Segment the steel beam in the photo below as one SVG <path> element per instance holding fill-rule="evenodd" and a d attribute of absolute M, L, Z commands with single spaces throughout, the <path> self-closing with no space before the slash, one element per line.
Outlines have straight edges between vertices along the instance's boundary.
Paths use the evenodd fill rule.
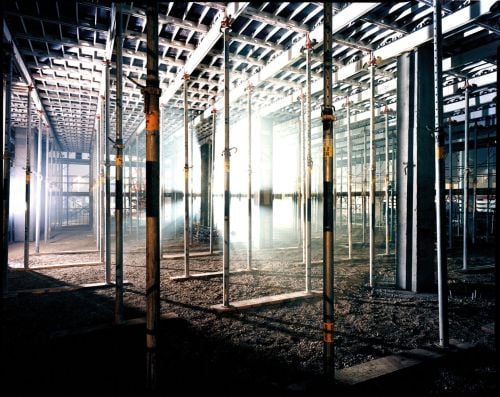
<path fill-rule="evenodd" d="M 197 67 L 220 38 L 222 35 L 220 28 L 220 21 L 223 19 L 224 13 L 228 14 L 230 18 L 235 19 L 242 13 L 249 3 L 240 2 L 232 2 L 227 5 L 225 12 L 224 12 L 220 11 L 214 19 L 212 26 L 196 49 L 191 54 L 184 67 L 183 71 L 180 71 L 175 78 L 169 85 L 168 89 L 164 93 L 161 98 L 161 102 L 165 103 L 173 97 L 177 91 L 182 86 L 184 73 L 191 74 Z"/>

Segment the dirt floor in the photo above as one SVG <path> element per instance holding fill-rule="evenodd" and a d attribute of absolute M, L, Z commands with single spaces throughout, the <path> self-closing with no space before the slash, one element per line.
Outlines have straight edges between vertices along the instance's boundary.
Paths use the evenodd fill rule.
<path fill-rule="evenodd" d="M 30 271 L 23 271 L 22 244 L 13 244 L 10 251 L 9 296 L 2 301 L 2 356 L 4 387 L 13 396 L 35 392 L 53 395 L 102 395 L 106 394 L 141 395 L 145 382 L 145 324 L 105 327 L 114 321 L 115 290 L 113 286 L 69 291 L 29 293 L 25 290 L 105 282 L 104 265 L 90 265 L 36 269 L 40 266 L 100 261 L 99 253 L 60 254 L 68 250 L 95 250 L 95 240 L 89 230 L 74 228 L 55 235 L 48 244 L 41 246 L 42 255 L 30 256 Z M 334 387 L 332 380 L 322 376 L 322 296 L 221 314 L 217 313 L 210 306 L 222 303 L 222 276 L 173 282 L 169 277 L 184 274 L 184 258 L 161 260 L 161 313 L 176 313 L 177 318 L 162 320 L 159 338 L 159 389 L 161 395 L 178 395 L 172 391 L 215 393 L 226 395 L 263 393 L 267 395 L 306 395 Z M 417 347 L 434 347 L 438 341 L 438 306 L 436 293 L 416 294 L 394 289 L 395 255 L 384 256 L 384 241 L 379 241 L 374 269 L 375 288 L 368 288 L 368 246 L 356 243 L 354 260 L 347 260 L 347 250 L 343 239 L 335 248 L 335 368 L 340 369 Z M 496 308 L 494 244 L 472 247 L 470 265 L 478 270 L 462 273 L 461 248 L 449 251 L 449 318 L 450 338 L 455 342 L 466 342 L 475 346 L 465 352 L 455 353 L 426 366 L 373 384 L 367 394 L 440 395 L 497 395 L 497 359 L 493 326 Z M 275 248 L 253 251 L 253 271 L 235 274 L 230 276 L 230 300 L 234 301 L 305 290 L 305 278 L 301 247 Z M 145 259 L 144 242 L 131 230 L 125 237 L 124 261 L 126 285 L 124 297 L 125 319 L 142 318 L 145 312 Z M 221 253 L 215 255 L 190 259 L 191 273 L 223 270 Z M 234 270 L 246 268 L 246 250 L 236 245 L 230 253 Z M 312 289 L 322 290 L 322 265 L 312 264 Z M 172 254 L 181 250 L 182 240 L 180 236 L 165 243 L 165 254 Z M 313 239 L 313 262 L 321 260 L 321 239 Z M 194 241 L 192 251 L 206 251 L 207 245 Z M 356 394 L 346 389 L 343 395 Z M 382 230 L 377 236 L 383 238 Z"/>

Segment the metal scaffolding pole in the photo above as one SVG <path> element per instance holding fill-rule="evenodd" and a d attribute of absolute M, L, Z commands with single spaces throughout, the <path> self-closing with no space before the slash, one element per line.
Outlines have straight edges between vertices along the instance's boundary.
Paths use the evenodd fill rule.
<path fill-rule="evenodd" d="M 136 237 L 138 240 L 139 236 L 140 213 L 140 193 L 142 182 L 142 171 L 140 170 L 139 155 L 139 133 L 136 136 Z"/>
<path fill-rule="evenodd" d="M 397 149 L 396 151 L 397 137 L 395 133 L 392 136 L 392 170 L 391 193 L 391 242 L 395 240 L 396 228 L 396 214 L 395 210 L 396 190 L 397 170 L 396 163 L 397 165 L 396 156 Z"/>
<path fill-rule="evenodd" d="M 366 242 L 366 195 L 367 173 L 366 138 L 366 132 L 363 128 L 363 168 L 362 172 L 363 176 L 362 187 L 362 203 L 361 208 L 362 206 L 362 241 L 364 245 Z"/>
<path fill-rule="evenodd" d="M 128 213 L 127 220 L 128 228 L 127 228 L 131 233 L 132 227 L 132 148 L 131 143 L 128 148 L 128 203 Z"/>
<path fill-rule="evenodd" d="M 346 96 L 346 119 L 347 141 L 347 166 L 348 170 L 347 191 L 347 197 L 348 201 L 347 206 L 347 215 L 348 237 L 348 258 L 352 260 L 352 135 L 350 123 L 350 107 L 351 103 L 348 96 Z"/>
<path fill-rule="evenodd" d="M 452 130 L 451 117 L 448 120 L 448 148 L 449 170 L 449 189 L 448 193 L 449 197 L 448 222 L 448 248 L 451 249 L 453 245 L 453 174 L 452 169 L 453 165 L 452 152 Z"/>
<path fill-rule="evenodd" d="M 298 247 L 302 249 L 304 255 L 303 234 L 303 222 L 302 201 L 303 203 L 302 186 L 303 183 L 302 178 L 302 144 L 303 146 L 302 137 L 303 133 L 302 114 L 303 109 L 301 96 L 299 96 L 301 107 L 299 116 L 298 121 L 298 160 L 298 176 L 297 174 L 298 184 L 297 188 L 298 190 L 297 194 L 298 218 Z"/>
<path fill-rule="evenodd" d="M 69 202 L 70 182 L 69 180 L 70 176 L 69 171 L 70 167 L 69 152 L 67 149 L 66 154 L 66 226 L 69 226 Z"/>
<path fill-rule="evenodd" d="M 62 219 L 63 203 L 63 171 L 64 173 L 63 166 L 62 149 L 60 146 L 60 150 L 58 152 L 58 177 L 59 181 L 58 185 L 59 189 L 58 196 L 58 207 L 57 205 L 58 210 L 57 212 L 58 218 L 58 222 L 59 228 L 61 228 L 63 223 Z"/>
<path fill-rule="evenodd" d="M 476 239 L 476 222 L 477 200 L 477 165 L 478 161 L 477 156 L 477 135 L 478 127 L 476 121 L 474 129 L 474 167 L 473 190 L 473 203 L 472 210 L 471 241 L 474 246 Z"/>
<path fill-rule="evenodd" d="M 387 256 L 390 252 L 390 248 L 389 243 L 390 240 L 389 235 L 389 124 L 388 115 L 389 111 L 386 105 L 384 110 L 385 116 L 385 241 L 386 239 L 385 253 Z"/>
<path fill-rule="evenodd" d="M 464 113 L 465 111 L 464 132 L 464 148 L 463 181 L 463 203 L 462 201 L 463 217 L 463 270 L 468 270 L 468 245 L 469 233 L 468 229 L 469 197 L 469 115 L 469 83 L 466 79 L 464 92 L 465 98 L 465 106 Z"/>
<path fill-rule="evenodd" d="M 214 214 L 213 191 L 214 177 L 215 155 L 215 145 L 216 123 L 216 117 L 217 111 L 214 106 L 211 111 L 212 115 L 212 133 L 211 154 L 210 167 L 209 190 L 209 198 L 210 202 L 209 209 L 209 228 L 210 226 L 209 235 L 209 246 L 210 254 L 213 254 L 214 248 L 214 238 L 213 234 L 214 222 Z"/>
<path fill-rule="evenodd" d="M 324 2 L 324 105 L 322 111 L 323 137 L 323 191 L 324 195 L 323 206 L 323 319 L 324 373 L 332 376 L 334 372 L 334 248 L 335 216 L 334 177 L 333 166 L 334 162 L 333 131 L 333 122 L 335 118 L 333 114 L 332 99 L 332 3 Z"/>
<path fill-rule="evenodd" d="M 116 115 L 115 119 L 116 125 L 116 134 L 115 147 L 116 151 L 115 158 L 115 236 L 116 245 L 115 252 L 115 277 L 116 281 L 115 292 L 115 322 L 119 323 L 123 321 L 123 150 L 124 146 L 123 142 L 122 121 L 123 114 L 122 103 L 123 80 L 122 65 L 123 61 L 122 56 L 122 47 L 123 43 L 122 32 L 122 7 L 120 2 L 116 2 L 116 38 L 115 42 L 116 48 Z"/>
<path fill-rule="evenodd" d="M 434 63 L 434 93 L 435 97 L 434 106 L 434 127 L 435 149 L 435 191 L 437 196 L 435 200 L 436 206 L 437 265 L 438 287 L 439 315 L 439 343 L 441 347 L 447 347 L 449 342 L 448 329 L 448 312 L 446 248 L 445 240 L 446 236 L 445 217 L 445 197 L 444 192 L 445 178 L 444 167 L 445 169 L 444 152 L 444 136 L 441 124 L 443 122 L 442 87 L 442 13 L 441 0 L 434 0 L 433 15 L 433 41 Z"/>
<path fill-rule="evenodd" d="M 105 280 L 107 284 L 111 284 L 111 215 L 110 166 L 110 145 L 109 141 L 110 133 L 110 69 L 110 60 L 106 60 L 105 65 L 105 133 L 103 138 L 104 142 L 105 156 L 105 230 Z"/>
<path fill-rule="evenodd" d="M 301 144 L 302 142 L 301 151 L 301 170 L 300 168 L 301 176 L 301 187 L 302 207 L 301 211 L 302 231 L 302 252 L 303 256 L 302 261 L 305 265 L 306 261 L 306 253 L 307 249 L 306 238 L 306 130 L 305 97 L 304 93 L 301 91 L 299 98 L 301 103 L 301 121 L 300 119 L 301 127 Z"/>
<path fill-rule="evenodd" d="M 249 83 L 247 87 L 248 100 L 247 101 L 248 125 L 248 236 L 247 259 L 247 270 L 252 270 L 252 152 L 251 148 L 252 144 L 252 125 L 251 121 L 252 115 L 252 96 L 253 86 Z"/>
<path fill-rule="evenodd" d="M 38 110 L 39 116 L 38 130 L 37 145 L 37 164 L 36 177 L 37 175 L 36 183 L 35 206 L 35 253 L 39 253 L 40 249 L 40 239 L 41 205 L 41 200 L 42 174 L 41 170 L 42 166 L 42 146 L 43 142 L 42 140 L 43 136 L 42 129 L 42 117 L 41 110 Z"/>
<path fill-rule="evenodd" d="M 375 144 L 375 66 L 376 62 L 372 53 L 369 67 L 370 75 L 370 172 L 370 188 L 369 193 L 370 197 L 369 218 L 369 286 L 374 287 L 373 278 L 373 271 L 375 255 L 375 193 L 376 171 Z"/>
<path fill-rule="evenodd" d="M 8 292 L 8 277 L 9 225 L 10 191 L 11 145 L 11 105 L 12 83 L 12 71 L 13 67 L 12 52 L 12 46 L 8 45 L 8 51 L 4 54 L 7 58 L 6 62 L 7 66 L 7 70 L 5 84 L 5 122 L 4 131 L 2 135 L 3 142 L 0 148 L 3 158 L 1 163 L 3 168 L 0 176 L 2 179 L 2 237 L 0 253 L 1 257 L 1 277 L 0 292 L 3 297 Z"/>
<path fill-rule="evenodd" d="M 146 384 L 148 390 L 156 390 L 158 385 L 157 350 L 157 340 L 161 307 L 160 296 L 160 268 L 159 199 L 160 190 L 159 171 L 160 149 L 159 128 L 160 120 L 159 99 L 161 92 L 159 85 L 158 56 L 158 3 L 149 2 L 147 8 L 147 69 L 146 86 L 143 90 L 146 116 L 146 262 L 146 337 L 147 361 Z"/>
<path fill-rule="evenodd" d="M 49 204 L 49 199 L 50 185 L 49 174 L 50 168 L 49 170 L 50 140 L 50 130 L 47 125 L 46 134 L 46 139 L 45 144 L 46 142 L 45 148 L 46 146 L 45 155 L 45 180 L 44 203 L 44 241 L 46 244 L 49 238 L 50 240 L 50 235 L 49 212 L 50 209 Z"/>
<path fill-rule="evenodd" d="M 189 231 L 190 227 L 189 222 L 190 216 L 189 195 L 189 155 L 188 151 L 189 145 L 189 141 L 188 137 L 189 135 L 188 112 L 188 87 L 189 75 L 185 73 L 183 77 L 184 79 L 184 156 L 184 220 L 184 273 L 185 277 L 189 277 L 190 270 L 189 269 L 189 250 L 190 238 Z"/>
<path fill-rule="evenodd" d="M 194 213 L 194 205 L 193 182 L 193 172 L 190 172 L 189 188 L 190 206 L 191 210 L 190 211 L 190 234 L 189 232 L 190 238 L 190 243 L 193 243 L 193 235 Z M 191 140 L 190 149 L 190 160 L 191 168 L 193 168 L 194 161 L 193 158 L 194 131 L 193 124 L 188 125 L 190 132 L 190 142 Z"/>
<path fill-rule="evenodd" d="M 311 120 L 311 68 L 311 61 L 312 43 L 308 34 L 306 34 L 306 39 L 304 48 L 306 53 L 306 132 L 307 136 L 306 163 L 306 188 L 305 192 L 306 206 L 306 218 L 305 241 L 306 250 L 305 267 L 305 289 L 308 293 L 311 289 L 311 179 L 312 167 L 311 144 L 311 129 L 312 125 Z"/>
<path fill-rule="evenodd" d="M 100 174 L 99 183 L 100 205 L 99 213 L 100 225 L 100 259 L 102 263 L 105 263 L 105 183 L 105 175 L 104 140 L 105 134 L 104 127 L 105 129 L 104 123 L 105 115 L 104 111 L 104 107 L 102 105 L 101 110 L 101 114 L 99 128 L 99 151 L 100 155 L 99 160 L 99 176 Z"/>
<path fill-rule="evenodd" d="M 491 166 L 490 159 L 490 132 L 488 128 L 487 137 L 487 154 L 486 159 L 487 179 L 487 192 L 486 215 L 486 239 L 488 243 L 490 240 L 490 223 L 495 224 L 489 220 L 491 219 L 490 212 L 490 190 L 491 186 L 490 181 L 490 164 Z"/>
<path fill-rule="evenodd" d="M 25 222 L 24 245 L 24 268 L 27 269 L 29 268 L 29 241 L 30 237 L 29 233 L 30 229 L 30 190 L 31 168 L 31 158 L 30 160 L 31 152 L 30 142 L 31 130 L 31 92 L 33 88 L 31 85 L 28 88 L 27 111 L 27 120 L 26 143 L 26 156 L 25 179 Z"/>
<path fill-rule="evenodd" d="M 101 163 L 102 165 L 102 120 L 101 116 L 102 112 L 102 109 L 100 109 L 101 114 L 97 115 L 96 147 L 97 153 L 96 163 L 97 185 L 97 217 L 98 221 L 97 238 L 97 245 L 101 262 L 104 262 L 104 254 L 102 242 L 103 232 L 103 227 L 102 208 L 103 204 L 102 187 L 103 177 Z"/>
<path fill-rule="evenodd" d="M 229 89 L 230 85 L 229 76 L 229 33 L 231 21 L 227 14 L 224 14 L 224 18 L 221 22 L 221 29 L 223 32 L 224 54 L 224 230 L 223 261 L 223 306 L 229 307 L 229 294 L 230 248 L 230 172 L 229 121 L 230 116 L 229 111 Z"/>

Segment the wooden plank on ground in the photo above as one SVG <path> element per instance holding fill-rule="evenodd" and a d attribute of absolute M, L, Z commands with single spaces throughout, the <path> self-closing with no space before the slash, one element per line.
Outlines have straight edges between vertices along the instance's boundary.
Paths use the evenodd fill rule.
<path fill-rule="evenodd" d="M 66 268 L 77 267 L 90 266 L 94 266 L 103 265 L 103 262 L 97 261 L 93 261 L 89 262 L 80 262 L 70 263 L 62 264 L 64 263 L 50 265 L 32 266 L 27 269 L 23 268 L 12 268 L 9 270 L 15 271 L 19 271 L 42 270 L 51 269 Z"/>
<path fill-rule="evenodd" d="M 386 375 L 414 366 L 418 365 L 424 362 L 442 357 L 442 353 L 425 349 L 414 349 L 409 351 L 403 352 L 362 363 L 354 366 L 335 371 L 335 379 L 337 382 L 349 385 L 356 385 L 379 378 Z"/>
<path fill-rule="evenodd" d="M 194 273 L 193 273 L 188 276 L 183 275 L 170 277 L 170 280 L 175 281 L 184 281 L 192 279 L 206 279 L 208 278 L 222 276 L 224 272 L 220 271 L 214 271 L 216 272 Z M 252 270 L 243 269 L 241 270 L 235 270 L 230 272 L 230 275 L 253 272 L 252 271 Z"/>
<path fill-rule="evenodd" d="M 211 253 L 207 251 L 202 251 L 204 252 L 191 252 L 189 256 L 191 258 L 199 257 L 212 256 L 218 255 L 222 254 L 222 251 L 214 251 L 211 255 Z M 173 254 L 164 254 L 162 255 L 162 259 L 180 259 L 184 258 L 184 254 L 182 253 L 177 253 Z"/>
<path fill-rule="evenodd" d="M 310 298 L 315 296 L 317 296 L 310 292 L 301 291 L 299 292 L 287 293 L 278 295 L 268 296 L 238 301 L 231 302 L 229 306 L 225 306 L 221 304 L 211 306 L 211 310 L 212 309 L 218 312 L 227 312 L 237 310 L 241 310 L 265 305 L 281 303 L 287 301 L 294 301 L 294 300 Z"/>
<path fill-rule="evenodd" d="M 112 287 L 116 284 L 114 282 L 107 284 L 109 283 L 92 283 L 76 285 L 66 285 L 55 287 L 38 288 L 32 289 L 27 289 L 9 292 L 9 297 L 14 297 L 23 294 L 30 294 L 39 295 L 53 293 L 72 292 L 84 289 L 96 289 Z M 124 281 L 123 284 L 126 285 L 132 284 L 128 281 Z"/>
<path fill-rule="evenodd" d="M 66 255 L 81 254 L 94 253 L 98 253 L 99 251 L 94 249 L 92 250 L 75 250 L 77 251 L 70 250 L 64 251 L 46 252 L 34 253 L 30 253 L 31 256 L 55 255 Z"/>
<path fill-rule="evenodd" d="M 50 338 L 57 338 L 69 336 L 75 336 L 114 329 L 127 327 L 130 326 L 141 325 L 146 323 L 145 317 L 137 318 L 126 320 L 120 323 L 108 323 L 89 326 L 72 329 L 67 329 L 63 330 L 55 331 L 50 334 Z M 179 318 L 177 314 L 173 312 L 161 313 L 160 320 L 170 320 Z"/>

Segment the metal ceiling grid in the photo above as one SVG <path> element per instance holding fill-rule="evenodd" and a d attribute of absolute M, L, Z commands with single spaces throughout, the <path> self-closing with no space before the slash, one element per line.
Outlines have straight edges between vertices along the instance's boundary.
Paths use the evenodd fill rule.
<path fill-rule="evenodd" d="M 297 96 L 305 82 L 305 56 L 295 50 L 303 45 L 307 31 L 317 40 L 313 56 L 313 83 L 318 87 L 322 80 L 321 36 L 323 19 L 322 3 L 270 2 L 231 3 L 201 2 L 159 2 L 160 82 L 164 95 L 161 102 L 165 114 L 164 123 L 171 128 L 182 127 L 182 112 L 174 110 L 184 108 L 179 79 L 187 66 L 190 71 L 188 102 L 191 110 L 205 113 L 218 104 L 223 92 L 222 71 L 222 40 L 211 38 L 225 8 L 237 10 L 232 22 L 230 74 L 232 91 L 236 90 L 232 118 L 244 117 L 246 97 L 242 94 L 249 80 L 255 87 L 253 99 L 256 111 L 271 108 L 282 118 L 297 117 L 299 106 Z M 109 2 L 19 0 L 5 5 L 5 20 L 33 80 L 53 129 L 67 151 L 89 152 L 103 83 L 103 70 L 112 37 L 113 4 Z M 367 3 L 334 3 L 335 14 L 339 15 L 340 25 L 335 25 L 333 53 L 336 76 L 334 83 L 334 102 L 339 106 L 348 94 L 357 100 L 352 112 L 362 118 L 367 109 L 368 73 L 363 63 L 370 51 L 382 54 L 383 59 L 377 69 L 377 104 L 379 108 L 395 102 L 395 56 L 399 47 L 422 44 L 416 35 L 426 31 L 432 22 L 431 0 L 419 1 Z M 482 90 L 495 89 L 496 80 L 488 76 L 496 71 L 494 46 L 498 44 L 500 31 L 498 5 L 491 1 L 459 2 L 449 0 L 443 2 L 444 15 L 457 16 L 461 24 L 444 37 L 444 55 L 456 63 L 445 69 L 444 82 L 450 84 L 445 92 L 445 115 L 459 115 L 458 102 L 452 102 L 446 97 L 455 92 L 464 76 L 480 78 Z M 144 2 L 124 3 L 123 70 L 125 76 L 123 93 L 124 119 L 124 139 L 130 137 L 143 126 L 143 99 L 137 83 L 144 84 L 146 75 L 146 15 Z M 114 118 L 115 74 L 113 55 L 111 61 L 111 113 Z M 460 13 L 462 9 L 472 14 L 485 4 L 490 11 L 469 19 Z M 492 95 L 489 91 L 480 98 L 477 108 L 484 109 Z M 486 51 L 466 56 L 478 43 L 489 46 Z M 314 107 L 319 106 L 322 96 L 321 90 L 314 91 Z M 293 56 L 283 63 L 282 57 Z"/>

